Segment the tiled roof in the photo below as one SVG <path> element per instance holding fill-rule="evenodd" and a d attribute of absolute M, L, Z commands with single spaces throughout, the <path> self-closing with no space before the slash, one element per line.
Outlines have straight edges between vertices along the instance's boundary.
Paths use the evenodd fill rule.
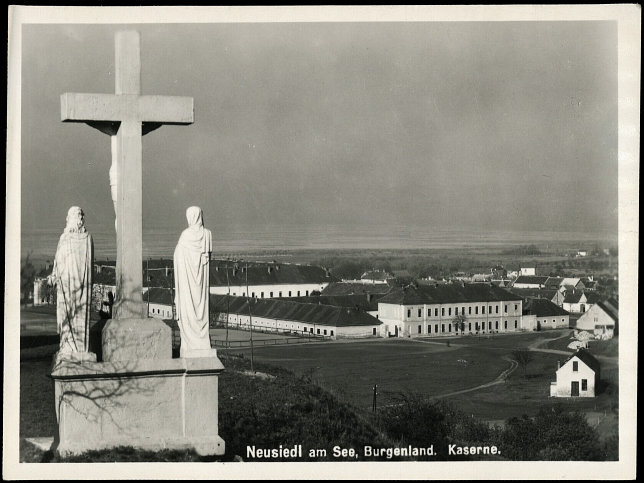
<path fill-rule="evenodd" d="M 331 282 L 321 293 L 321 295 L 329 296 L 332 295 L 345 295 L 364 294 L 368 293 L 375 294 L 384 294 L 389 292 L 393 288 L 389 285 L 384 283 L 380 284 L 352 283 L 350 282 Z"/>
<path fill-rule="evenodd" d="M 582 360 L 585 364 L 596 372 L 600 371 L 600 364 L 596 358 L 585 348 L 581 348 L 565 360 L 562 366 L 571 360 L 575 356 Z"/>
<path fill-rule="evenodd" d="M 562 316 L 569 315 L 569 313 L 547 299 L 540 299 L 530 298 L 523 304 L 523 315 L 536 315 L 537 317 L 552 316 Z"/>
<path fill-rule="evenodd" d="M 366 280 L 380 280 L 384 281 L 395 277 L 385 271 L 375 270 L 371 270 L 373 271 L 366 272 L 362 274 L 361 279 Z"/>
<path fill-rule="evenodd" d="M 545 284 L 546 288 L 552 288 L 556 289 L 560 287 L 561 284 L 564 279 L 561 277 L 548 277 Z"/>
<path fill-rule="evenodd" d="M 347 307 L 358 308 L 369 311 L 373 311 L 378 310 L 378 306 L 377 302 L 379 298 L 382 298 L 384 294 L 374 294 L 369 297 L 365 294 L 359 294 L 355 295 L 331 295 L 309 296 L 282 298 L 279 300 L 287 300 L 304 303 L 327 305 L 342 307 Z"/>
<path fill-rule="evenodd" d="M 412 286 L 395 290 L 381 298 L 378 302 L 383 303 L 403 305 L 431 304 L 470 302 L 505 301 L 518 300 L 522 298 L 501 288 L 485 284 L 466 284 L 454 283 L 434 286 L 420 285 L 417 288 Z"/>
<path fill-rule="evenodd" d="M 363 311 L 352 308 L 294 302 L 281 299 L 254 299 L 250 298 L 250 307 L 252 315 L 265 318 L 296 321 L 313 324 L 326 325 L 338 327 L 361 326 L 376 326 L 382 323 L 378 319 Z M 246 315 L 249 313 L 249 298 L 210 294 L 210 312 L 217 312 Z"/>
<path fill-rule="evenodd" d="M 512 287 L 507 290 L 524 299 L 533 298 L 539 298 L 551 300 L 557 292 L 557 290 L 550 289 L 544 288 L 545 289 L 529 288 L 518 288 Z"/>
<path fill-rule="evenodd" d="M 579 303 L 581 298 L 584 294 L 583 292 L 578 290 L 574 292 L 570 291 L 566 292 L 563 302 L 564 303 Z"/>
<path fill-rule="evenodd" d="M 266 263 L 248 262 L 248 285 L 315 284 L 337 282 L 338 278 L 334 276 L 328 271 L 321 267 L 316 266 L 285 263 Z M 212 260 L 210 270 L 210 286 L 238 286 L 246 284 L 246 262 L 238 263 Z"/>
<path fill-rule="evenodd" d="M 152 287 L 146 291 L 143 295 L 143 299 L 144 303 L 150 302 L 150 303 L 166 305 L 173 305 L 172 295 L 172 291 L 167 288 Z"/>
<path fill-rule="evenodd" d="M 248 262 L 248 285 L 311 284 L 319 284 L 339 281 L 332 274 L 321 267 L 309 265 L 271 263 L 259 262 Z M 212 260 L 210 266 L 210 286 L 227 286 L 226 266 L 228 273 L 228 280 L 231 286 L 246 285 L 246 262 L 240 262 L 236 264 L 231 261 Z M 143 261 L 143 286 L 150 286 L 173 287 L 173 259 L 151 259 Z M 101 283 L 107 285 L 115 285 L 115 270 L 110 268 L 103 268 L 100 273 L 95 273 L 94 283 Z M 108 267 L 115 267 L 115 261 L 100 261 L 93 264 Z M 167 277 L 166 274 L 165 267 L 169 268 Z"/>

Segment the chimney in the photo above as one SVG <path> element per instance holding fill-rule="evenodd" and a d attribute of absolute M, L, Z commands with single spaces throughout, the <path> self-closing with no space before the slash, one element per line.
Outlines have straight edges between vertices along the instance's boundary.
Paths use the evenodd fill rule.
<path fill-rule="evenodd" d="M 560 360 L 557 360 L 557 370 L 561 369 L 560 368 Z"/>
<path fill-rule="evenodd" d="M 368 292 L 366 292 L 366 296 L 367 302 L 371 302 L 372 296 L 372 294 Z"/>

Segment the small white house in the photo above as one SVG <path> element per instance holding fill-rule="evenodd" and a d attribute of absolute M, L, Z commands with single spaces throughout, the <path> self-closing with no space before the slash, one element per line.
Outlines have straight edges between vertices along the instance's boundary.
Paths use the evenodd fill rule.
<path fill-rule="evenodd" d="M 556 373 L 556 382 L 551 382 L 550 391 L 550 397 L 595 397 L 595 390 L 600 379 L 600 365 L 596 358 L 585 349 L 581 348 L 567 359 L 558 369 Z"/>
<path fill-rule="evenodd" d="M 522 267 L 521 266 L 519 275 L 522 276 L 535 276 L 536 274 L 536 268 L 534 267 Z"/>
<path fill-rule="evenodd" d="M 576 327 L 578 330 L 582 330 L 594 333 L 595 337 L 603 339 L 609 339 L 614 336 L 616 327 L 618 322 L 618 302 L 614 299 L 609 299 L 598 303 L 594 305 L 577 320 Z"/>

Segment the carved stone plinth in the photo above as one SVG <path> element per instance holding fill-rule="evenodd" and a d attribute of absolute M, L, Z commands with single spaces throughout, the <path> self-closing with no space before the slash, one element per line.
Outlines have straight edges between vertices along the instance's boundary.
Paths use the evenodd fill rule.
<path fill-rule="evenodd" d="M 219 455 L 225 453 L 225 444 L 218 434 L 218 376 L 225 369 L 217 357 L 173 359 L 143 359 L 108 362 L 73 362 L 62 360 L 55 365 L 52 374 L 55 387 L 55 400 L 59 431 L 53 447 L 61 455 L 78 454 L 86 451 L 126 446 L 149 450 L 194 448 L 201 455 Z"/>

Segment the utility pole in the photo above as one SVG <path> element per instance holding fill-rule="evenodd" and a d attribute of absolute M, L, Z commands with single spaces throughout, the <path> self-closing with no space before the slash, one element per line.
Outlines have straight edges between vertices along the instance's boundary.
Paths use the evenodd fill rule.
<path fill-rule="evenodd" d="M 149 293 L 151 288 L 149 283 L 148 282 L 147 299 L 147 310 L 146 317 L 149 317 L 150 307 L 150 297 Z M 149 279 L 149 256 L 146 260 L 146 283 Z"/>
<path fill-rule="evenodd" d="M 373 388 L 373 396 L 372 411 L 375 412 L 376 412 L 377 408 L 377 384 L 375 384 Z"/>
<path fill-rule="evenodd" d="M 252 315 L 250 295 L 249 296 L 248 275 L 248 262 L 246 262 L 246 290 L 247 288 L 246 294 L 248 306 L 249 313 L 250 333 L 251 358 L 251 372 L 255 373 L 254 372 L 254 357 L 253 336 Z"/>
<path fill-rule="evenodd" d="M 230 301 L 230 285 L 228 271 L 228 259 L 226 262 L 226 267 L 227 289 L 228 289 L 227 298 L 226 322 L 225 329 L 226 327 L 225 338 L 225 347 L 229 349 L 229 334 L 228 327 L 230 308 L 229 309 Z"/>

